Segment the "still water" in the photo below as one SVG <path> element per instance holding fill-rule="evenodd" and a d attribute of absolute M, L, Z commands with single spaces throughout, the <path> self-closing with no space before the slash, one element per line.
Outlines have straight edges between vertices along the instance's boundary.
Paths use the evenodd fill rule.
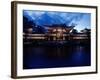
<path fill-rule="evenodd" d="M 68 44 L 62 45 L 58 45 L 60 44 L 54 45 L 50 44 L 49 46 L 44 45 L 40 46 L 42 45 L 38 46 L 40 45 L 36 46 L 35 44 L 35 46 L 31 45 L 33 46 L 28 45 L 24 45 L 23 54 L 23 69 L 29 69 L 44 68 L 49 68 L 64 67 L 73 67 L 86 66 L 90 66 L 91 64 L 91 54 L 90 45 L 66 45 Z"/>

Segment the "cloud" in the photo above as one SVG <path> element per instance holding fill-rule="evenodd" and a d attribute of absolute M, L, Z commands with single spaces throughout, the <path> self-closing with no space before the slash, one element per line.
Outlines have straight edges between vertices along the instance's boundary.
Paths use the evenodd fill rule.
<path fill-rule="evenodd" d="M 83 28 L 85 26 L 81 26 L 87 24 L 88 25 L 90 25 L 90 14 L 88 13 L 84 13 L 70 12 L 62 12 L 48 11 L 38 11 L 28 10 L 24 10 L 24 15 L 29 16 L 29 17 L 27 18 L 32 19 L 36 22 L 36 24 L 40 25 L 44 25 L 47 24 L 45 25 L 54 24 L 65 24 L 69 26 L 74 25 L 74 26 L 78 25 L 78 29 L 80 24 L 80 28 L 81 27 Z"/>
<path fill-rule="evenodd" d="M 34 20 L 37 18 L 38 18 L 44 14 L 46 12 L 36 11 L 28 10 L 24 10 L 24 14 L 25 13 L 31 17 L 32 17 L 33 21 Z"/>

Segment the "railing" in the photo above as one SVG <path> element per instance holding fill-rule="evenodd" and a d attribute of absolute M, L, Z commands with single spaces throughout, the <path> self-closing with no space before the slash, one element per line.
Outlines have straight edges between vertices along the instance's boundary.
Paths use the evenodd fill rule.
<path fill-rule="evenodd" d="M 24 34 L 23 37 L 25 39 L 35 39 L 46 40 L 44 39 L 49 40 L 51 39 L 47 39 L 51 37 L 54 38 L 55 41 L 57 38 L 57 34 Z M 91 37 L 86 34 L 62 34 L 59 38 L 60 40 L 61 36 L 63 41 L 63 39 L 66 40 L 66 38 L 69 39 L 77 39 L 75 40 L 80 39 L 91 39 L 89 38 Z"/>

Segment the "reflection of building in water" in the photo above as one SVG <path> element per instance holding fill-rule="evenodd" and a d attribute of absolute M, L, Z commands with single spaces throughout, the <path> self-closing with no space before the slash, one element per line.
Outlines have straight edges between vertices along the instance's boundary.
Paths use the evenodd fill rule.
<path fill-rule="evenodd" d="M 73 30 L 74 26 L 70 26 L 60 25 L 53 25 L 51 26 L 45 25 L 45 29 L 48 30 L 44 33 L 32 33 L 33 29 L 34 28 L 29 28 L 27 29 L 28 33 L 24 33 L 24 38 L 29 39 L 38 40 L 36 39 L 41 40 L 48 40 L 53 41 L 51 40 L 55 41 L 54 40 L 60 41 L 58 40 L 74 40 L 85 39 L 89 39 L 90 38 L 90 34 L 82 33 L 72 33 L 71 31 Z"/>

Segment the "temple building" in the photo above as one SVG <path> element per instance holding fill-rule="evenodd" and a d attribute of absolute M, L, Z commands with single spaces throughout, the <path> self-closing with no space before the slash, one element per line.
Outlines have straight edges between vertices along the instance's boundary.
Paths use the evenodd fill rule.
<path fill-rule="evenodd" d="M 71 32 L 75 29 L 72 29 L 76 26 L 68 26 L 64 25 L 60 24 L 62 25 L 58 24 L 60 25 L 57 24 L 55 25 L 45 25 L 43 26 L 45 30 L 44 31 L 43 33 L 38 32 L 39 30 L 34 33 L 33 29 L 35 28 L 29 28 L 27 29 L 27 33 L 23 33 L 23 37 L 24 39 L 39 40 L 55 41 L 61 41 L 76 40 L 85 40 L 90 39 L 90 29 L 89 29 L 85 29 L 85 32 L 83 29 L 81 33 L 79 32 L 76 33 L 74 32 L 75 33 Z M 87 30 L 88 30 L 88 34 L 87 31 Z"/>
<path fill-rule="evenodd" d="M 51 26 L 45 26 L 46 30 L 47 28 L 47 33 L 46 33 L 48 41 L 49 40 L 66 40 L 67 39 L 68 41 L 70 34 L 69 35 L 70 31 L 74 28 L 74 26 L 70 26 L 60 25 L 53 25 Z"/>

